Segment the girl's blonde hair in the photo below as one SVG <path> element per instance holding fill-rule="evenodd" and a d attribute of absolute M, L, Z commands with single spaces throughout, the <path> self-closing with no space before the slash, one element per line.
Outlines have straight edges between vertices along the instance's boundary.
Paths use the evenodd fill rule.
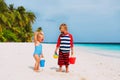
<path fill-rule="evenodd" d="M 42 35 L 43 37 L 43 33 L 42 32 L 38 32 L 37 36 Z"/>
<path fill-rule="evenodd" d="M 42 35 L 42 42 L 44 39 L 44 33 L 42 32 L 38 32 L 37 37 L 38 39 L 39 35 L 41 37 Z"/>
<path fill-rule="evenodd" d="M 63 27 L 67 30 L 68 30 L 67 26 L 68 25 L 64 23 L 60 25 L 59 29 L 61 29 Z"/>

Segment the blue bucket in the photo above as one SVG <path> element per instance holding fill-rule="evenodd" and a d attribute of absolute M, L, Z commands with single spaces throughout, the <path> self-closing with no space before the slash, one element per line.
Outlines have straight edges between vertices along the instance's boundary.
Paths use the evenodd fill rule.
<path fill-rule="evenodd" d="M 40 61 L 40 67 L 45 67 L 45 61 L 46 60 L 42 59 Z"/>

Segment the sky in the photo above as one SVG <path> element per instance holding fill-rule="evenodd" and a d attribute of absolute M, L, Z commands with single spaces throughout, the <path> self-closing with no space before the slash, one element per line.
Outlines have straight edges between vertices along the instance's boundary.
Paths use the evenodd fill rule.
<path fill-rule="evenodd" d="M 30 11 L 34 12 L 37 18 L 34 24 L 33 25 L 33 31 L 35 31 L 38 27 L 42 27 L 45 34 L 45 38 L 44 42 L 56 42 L 59 35 L 60 34 L 59 29 L 60 24 L 65 23 L 68 25 L 68 29 L 71 34 L 73 35 L 74 41 L 75 42 L 119 42 L 120 44 L 120 0 L 6 0 L 4 1 L 8 4 L 14 4 L 15 7 L 23 5 L 21 6 L 23 6 L 28 10 L 26 11 Z"/>

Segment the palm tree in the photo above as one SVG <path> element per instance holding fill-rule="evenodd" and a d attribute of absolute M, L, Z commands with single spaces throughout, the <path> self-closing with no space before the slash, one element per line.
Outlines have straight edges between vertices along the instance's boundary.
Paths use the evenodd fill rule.
<path fill-rule="evenodd" d="M 33 34 L 31 33 L 33 33 L 32 30 L 32 25 L 34 22 L 36 18 L 34 14 L 35 13 L 30 12 L 26 12 L 26 14 L 28 18 L 28 25 L 26 25 L 26 28 L 25 26 L 27 40 L 28 42 L 33 40 L 32 39 Z"/>
<path fill-rule="evenodd" d="M 5 12 L 9 10 L 8 9 L 6 3 L 5 4 L 4 0 L 0 0 L 0 39 L 1 41 L 5 41 L 5 37 L 3 36 L 3 32 L 2 32 L 4 27 L 2 26 L 6 26 L 7 20 L 7 16 L 6 18 Z"/>
<path fill-rule="evenodd" d="M 29 42 L 32 41 L 32 35 L 33 37 L 32 30 L 32 25 L 36 18 L 34 14 L 35 13 L 29 12 L 27 12 L 24 8 L 23 6 L 19 6 L 21 7 L 17 7 L 19 8 L 17 9 L 19 13 L 22 18 L 22 21 L 19 21 L 19 25 L 21 26 L 22 32 L 24 32 L 24 34 L 21 34 L 21 36 L 23 40 L 23 43 L 25 41 Z M 23 30 L 23 28 L 24 28 L 24 29 Z M 20 36 L 20 35 L 19 34 L 19 36 Z"/>
<path fill-rule="evenodd" d="M 0 0 L 0 12 L 4 12 L 8 10 L 7 4 L 3 1 L 5 0 Z"/>
<path fill-rule="evenodd" d="M 26 9 L 22 6 L 21 6 L 16 9 L 13 4 L 10 4 L 8 7 L 6 4 L 4 1 L 5 0 L 0 0 L 0 7 L 1 5 L 0 10 L 0 41 L 5 42 L 9 42 L 7 41 L 14 42 L 20 42 L 18 41 L 27 42 L 31 42 L 32 40 L 32 33 L 33 35 L 32 29 L 32 25 L 36 18 L 33 12 L 30 12 L 26 11 Z"/>

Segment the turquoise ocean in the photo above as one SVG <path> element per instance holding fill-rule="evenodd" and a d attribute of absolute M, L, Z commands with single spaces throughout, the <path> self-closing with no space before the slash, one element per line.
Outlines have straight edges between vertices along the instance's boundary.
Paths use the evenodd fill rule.
<path fill-rule="evenodd" d="M 116 51 L 120 51 L 120 44 L 75 44 L 75 46 L 79 46 L 83 47 L 94 48 L 104 50 Z"/>
<path fill-rule="evenodd" d="M 92 51 L 91 53 L 94 53 L 99 55 L 111 57 L 115 57 L 120 59 L 120 44 L 75 44 L 75 46 L 79 47 L 83 47 L 88 49 Z"/>

